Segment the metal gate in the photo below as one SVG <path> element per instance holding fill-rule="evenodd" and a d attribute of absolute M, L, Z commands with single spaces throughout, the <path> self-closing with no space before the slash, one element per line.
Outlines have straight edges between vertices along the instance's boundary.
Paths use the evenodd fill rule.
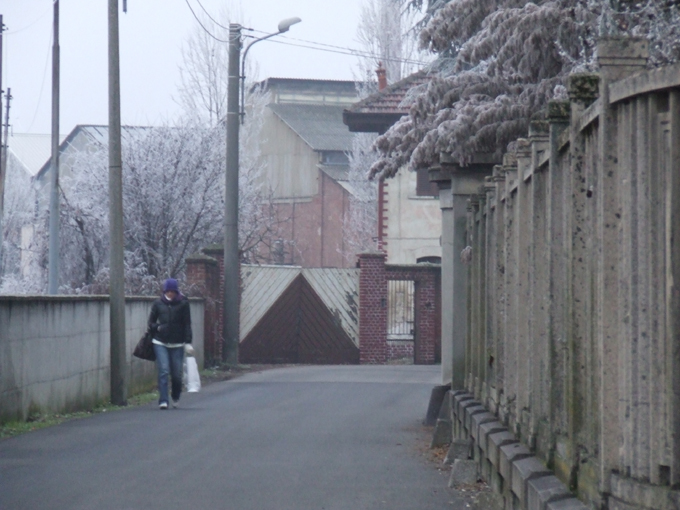
<path fill-rule="evenodd" d="M 388 362 L 393 363 L 411 364 L 415 362 L 415 307 L 414 302 L 415 282 L 411 280 L 388 280 L 387 341 L 387 354 Z"/>
<path fill-rule="evenodd" d="M 239 358 L 243 363 L 289 363 L 344 364 L 359 362 L 358 333 L 358 287 L 359 273 L 357 269 L 304 269 L 297 267 L 273 266 L 242 266 L 241 339 Z"/>
<path fill-rule="evenodd" d="M 414 308 L 414 281 L 406 280 L 391 281 L 391 279 L 388 283 L 388 321 L 387 336 L 388 340 L 414 340 L 415 317 Z"/>

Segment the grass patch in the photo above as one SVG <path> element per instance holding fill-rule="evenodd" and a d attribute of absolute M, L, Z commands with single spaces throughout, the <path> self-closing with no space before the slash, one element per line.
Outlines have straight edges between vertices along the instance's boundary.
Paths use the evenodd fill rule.
<path fill-rule="evenodd" d="M 128 398 L 128 406 L 117 406 L 110 403 L 103 403 L 92 409 L 70 413 L 34 413 L 30 414 L 26 421 L 16 421 L 10 422 L 0 425 L 0 439 L 11 437 L 60 424 L 65 422 L 88 417 L 98 414 L 117 411 L 128 408 L 147 404 L 155 401 L 159 398 L 157 391 L 153 391 L 136 395 Z"/>
<path fill-rule="evenodd" d="M 128 408 L 144 405 L 158 400 L 158 391 L 152 391 L 138 394 L 128 398 L 128 406 L 117 406 L 110 403 L 103 403 L 93 409 L 71 413 L 51 414 L 38 412 L 30 414 L 27 420 L 10 422 L 0 425 L 0 440 L 63 423 L 72 420 L 86 418 L 98 414 L 117 411 Z M 219 364 L 200 371 L 201 383 L 206 386 L 214 382 L 226 381 L 247 373 L 283 367 L 288 365 L 233 365 Z"/>

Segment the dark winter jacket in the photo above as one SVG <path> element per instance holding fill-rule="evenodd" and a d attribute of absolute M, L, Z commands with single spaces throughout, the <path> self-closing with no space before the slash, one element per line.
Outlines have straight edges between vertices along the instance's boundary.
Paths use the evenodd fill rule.
<path fill-rule="evenodd" d="M 149 319 L 149 326 L 154 338 L 166 344 L 173 344 L 192 343 L 192 335 L 190 311 L 190 305 L 188 299 L 180 293 L 174 300 L 170 301 L 164 295 L 153 303 Z"/>

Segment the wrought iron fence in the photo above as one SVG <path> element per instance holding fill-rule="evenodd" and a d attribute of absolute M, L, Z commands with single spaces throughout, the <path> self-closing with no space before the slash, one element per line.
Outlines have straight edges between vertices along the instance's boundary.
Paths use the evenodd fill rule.
<path fill-rule="evenodd" d="M 388 281 L 388 325 L 387 332 L 389 340 L 413 340 L 414 336 L 415 313 L 414 312 L 414 281 L 410 280 L 401 280 L 399 281 Z"/>

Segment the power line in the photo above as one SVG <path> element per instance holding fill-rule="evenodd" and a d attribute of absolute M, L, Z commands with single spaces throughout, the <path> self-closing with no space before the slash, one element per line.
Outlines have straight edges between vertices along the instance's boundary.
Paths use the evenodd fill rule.
<path fill-rule="evenodd" d="M 315 45 L 316 46 L 312 46 L 270 39 L 268 41 L 280 44 L 327 52 L 352 56 L 372 58 L 388 62 L 396 62 L 424 66 L 428 63 L 410 59 L 403 59 L 391 57 L 387 57 L 360 50 L 300 39 L 283 36 L 280 37 L 283 38 Z M 203 30 L 211 37 L 219 42 L 229 43 L 229 41 L 218 38 L 207 29 L 200 20 L 191 6 L 188 0 L 184 0 L 192 13 L 192 14 Z M 196 0 L 197 2 L 212 21 L 221 28 L 226 28 L 213 19 L 201 3 L 200 0 Z M 268 32 L 242 27 L 243 30 L 266 34 Z M 244 35 L 243 38 L 250 38 L 254 36 Z"/>
<path fill-rule="evenodd" d="M 360 57 L 367 57 L 388 62 L 395 62 L 419 65 L 424 66 L 428 64 L 425 62 L 407 59 L 401 59 L 383 56 L 349 48 L 341 50 L 335 50 L 299 44 L 278 40 L 270 39 L 269 42 L 286 45 L 333 53 L 341 54 Z"/>
<path fill-rule="evenodd" d="M 11 35 L 19 33 L 33 26 L 43 19 L 46 15 L 50 13 L 52 9 L 51 5 L 47 10 L 36 19 L 32 22 L 22 28 L 11 31 L 8 31 L 4 32 L 8 35 Z"/>
<path fill-rule="evenodd" d="M 224 26 L 215 20 L 206 9 L 203 5 L 200 0 L 196 0 L 198 4 L 202 9 L 211 21 L 222 29 L 229 30 L 229 28 Z"/>
<path fill-rule="evenodd" d="M 41 104 L 45 82 L 46 80 L 46 75 L 50 58 L 51 48 L 53 41 L 53 33 L 50 36 L 48 48 L 45 63 L 38 99 L 34 113 L 30 124 L 28 128 L 27 127 L 27 132 L 30 132 L 35 122 Z"/>
<path fill-rule="evenodd" d="M 390 57 L 385 57 L 372 53 L 363 50 L 359 50 L 352 48 L 333 45 L 285 36 L 280 36 L 281 39 L 286 39 L 315 45 L 327 48 L 331 48 L 339 51 L 333 51 L 320 48 L 303 45 L 282 42 L 281 40 L 269 40 L 272 42 L 276 42 L 280 44 L 284 44 L 323 51 L 358 56 L 368 57 L 386 61 L 391 61 L 422 65 L 428 65 L 424 62 L 410 59 L 402 59 Z M 255 32 L 264 33 L 263 31 L 250 29 Z"/>
<path fill-rule="evenodd" d="M 189 8 L 192 14 L 198 23 L 205 32 L 211 37 L 217 41 L 220 42 L 229 44 L 230 42 L 231 41 L 221 39 L 217 37 L 208 30 L 203 24 L 194 11 L 189 2 L 189 0 L 185 0 L 185 2 Z"/>

